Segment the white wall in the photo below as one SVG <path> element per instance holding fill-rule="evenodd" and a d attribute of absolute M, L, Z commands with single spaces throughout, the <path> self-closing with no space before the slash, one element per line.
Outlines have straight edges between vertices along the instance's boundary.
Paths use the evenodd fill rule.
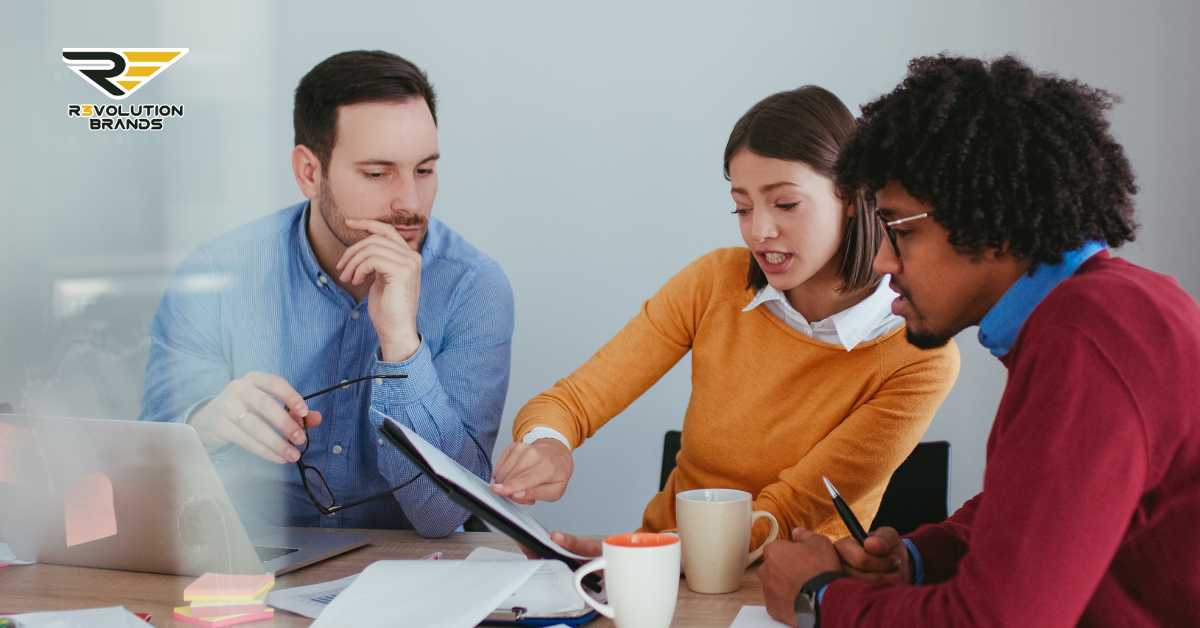
<path fill-rule="evenodd" d="M 319 60 L 345 48 L 383 48 L 407 56 L 429 72 L 441 97 L 442 175 L 435 213 L 503 263 L 517 294 L 517 322 L 510 399 L 497 452 L 506 444 L 512 416 L 521 403 L 588 358 L 670 274 L 711 248 L 740 243 L 719 163 L 730 126 L 744 110 L 768 93 L 812 82 L 830 88 L 853 108 L 895 86 L 911 56 L 942 51 L 989 56 L 1015 51 L 1036 66 L 1110 89 L 1124 98 L 1111 117 L 1140 177 L 1141 237 L 1124 255 L 1175 277 L 1194 295 L 1200 294 L 1195 244 L 1200 238 L 1200 213 L 1194 211 L 1187 184 L 1198 178 L 1194 152 L 1200 128 L 1191 112 L 1199 94 L 1192 29 L 1200 17 L 1196 3 L 982 2 L 883 3 L 853 8 L 814 2 L 698 3 L 410 3 L 224 2 L 197 3 L 21 3 L 5 8 L 0 49 L 19 68 L 0 109 L 5 141 L 0 156 L 5 225 L 0 255 L 0 400 L 15 400 L 28 410 L 125 418 L 136 411 L 145 352 L 144 333 L 166 269 L 201 241 L 299 199 L 289 171 L 291 92 L 300 76 Z M 689 392 L 686 361 L 577 453 L 577 475 L 562 502 L 535 507 L 547 525 L 584 532 L 632 529 L 657 482 L 662 432 L 679 427 Z M 95 101 L 96 93 L 61 64 L 61 48 L 111 45 L 191 47 L 190 54 L 128 102 L 183 102 L 188 114 L 158 134 L 92 134 L 64 116 L 66 103 Z M 954 443 L 952 498 L 955 506 L 979 489 L 986 435 L 1003 383 L 1004 369 L 976 345 L 972 331 L 962 336 L 963 374 L 927 436 Z M 72 321 L 56 314 L 54 294 L 79 279 L 115 279 L 115 292 Z"/>

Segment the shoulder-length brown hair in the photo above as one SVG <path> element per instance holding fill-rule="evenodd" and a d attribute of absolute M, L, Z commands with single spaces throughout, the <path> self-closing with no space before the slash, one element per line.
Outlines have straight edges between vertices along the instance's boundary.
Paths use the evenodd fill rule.
<path fill-rule="evenodd" d="M 804 163 L 823 176 L 835 181 L 835 166 L 839 152 L 855 130 L 855 119 L 844 104 L 832 93 L 818 86 L 808 85 L 796 89 L 774 94 L 757 103 L 738 120 L 731 132 L 724 154 L 724 174 L 729 179 L 729 164 L 733 155 L 742 148 L 765 157 Z M 872 268 L 872 262 L 882 238 L 882 230 L 874 215 L 874 197 L 858 190 L 849 201 L 855 206 L 839 251 L 840 259 L 839 274 L 843 282 L 840 291 L 851 291 L 874 285 L 880 280 Z M 747 283 L 749 288 L 760 290 L 767 285 L 766 277 L 751 253 Z"/>

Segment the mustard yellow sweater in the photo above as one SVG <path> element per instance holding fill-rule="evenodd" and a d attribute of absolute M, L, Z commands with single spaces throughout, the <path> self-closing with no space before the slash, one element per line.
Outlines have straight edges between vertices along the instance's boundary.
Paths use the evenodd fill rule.
<path fill-rule="evenodd" d="M 882 337 L 859 344 L 851 351 L 814 340 L 791 328 L 765 307 L 741 312 L 755 294 L 745 286 L 750 254 L 743 247 L 717 250 L 689 264 L 644 304 L 639 314 L 580 368 L 528 402 L 515 417 L 513 434 L 516 441 L 538 424 L 563 432 L 576 448 L 635 400 L 692 350 L 692 392 L 684 418 L 682 447 L 665 488 L 648 501 L 641 527 L 655 531 L 675 529 L 674 495 L 694 488 L 737 488 L 754 494 L 754 510 L 768 510 L 779 520 L 782 536 L 798 525 L 836 539 L 847 535 L 820 480 L 822 473 L 831 478 L 865 527 L 871 523 L 891 474 L 916 445 L 956 379 L 960 361 L 955 344 L 924 352 L 907 343 L 902 327 Z M 751 541 L 756 547 L 767 535 L 767 522 L 758 521 Z"/>

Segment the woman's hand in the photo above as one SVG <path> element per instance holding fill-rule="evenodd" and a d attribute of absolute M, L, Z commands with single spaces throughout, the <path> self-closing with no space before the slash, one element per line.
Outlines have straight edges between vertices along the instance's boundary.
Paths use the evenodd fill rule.
<path fill-rule="evenodd" d="M 570 449 L 554 438 L 542 438 L 530 444 L 512 443 L 502 454 L 493 474 L 492 490 L 497 494 L 522 505 L 530 505 L 537 501 L 557 501 L 564 493 L 573 471 L 573 461 Z"/>

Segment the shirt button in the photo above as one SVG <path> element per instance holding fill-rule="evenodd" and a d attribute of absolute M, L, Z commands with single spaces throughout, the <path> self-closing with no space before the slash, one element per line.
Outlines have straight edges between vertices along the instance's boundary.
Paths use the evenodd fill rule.
<path fill-rule="evenodd" d="M 343 447 L 339 444 L 335 444 L 332 449 L 332 453 L 336 455 L 340 455 L 343 451 Z"/>
<path fill-rule="evenodd" d="M 344 387 L 348 385 L 349 380 L 346 379 L 342 379 L 339 383 L 340 386 Z"/>
<path fill-rule="evenodd" d="M 318 283 L 322 286 L 326 285 L 327 283 L 327 278 L 323 275 L 319 275 L 318 278 Z"/>
<path fill-rule="evenodd" d="M 359 311 L 355 310 L 351 312 L 350 317 L 353 320 L 358 320 L 360 316 Z"/>
<path fill-rule="evenodd" d="M 380 446 L 383 446 L 384 442 L 382 438 L 378 438 L 377 440 L 377 444 Z"/>

